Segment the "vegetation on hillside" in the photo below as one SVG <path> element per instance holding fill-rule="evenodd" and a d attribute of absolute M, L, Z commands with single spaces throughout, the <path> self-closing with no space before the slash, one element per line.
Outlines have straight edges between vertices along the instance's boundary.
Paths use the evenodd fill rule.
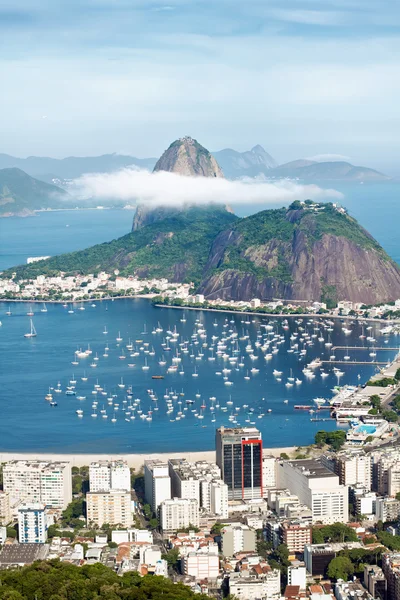
<path fill-rule="evenodd" d="M 311 201 L 305 209 L 299 201 L 294 203 L 287 209 L 265 210 L 243 219 L 239 219 L 219 206 L 192 207 L 180 212 L 172 212 L 164 218 L 110 242 L 97 245 L 85 250 L 67 254 L 5 272 L 5 276 L 10 276 L 12 271 L 16 270 L 18 278 L 33 278 L 40 274 L 51 275 L 63 271 L 69 273 L 94 273 L 104 270 L 111 273 L 118 268 L 121 275 L 135 274 L 142 277 L 165 277 L 172 281 L 200 283 L 203 278 L 229 269 L 237 272 L 254 274 L 260 281 L 270 277 L 284 283 L 291 283 L 296 236 L 302 232 L 304 242 L 311 252 L 313 245 L 324 233 L 348 239 L 358 246 L 379 252 L 384 257 L 388 257 L 379 245 L 354 219 L 339 211 L 331 204 L 325 204 L 321 210 L 316 211 Z M 205 272 L 211 248 L 218 234 L 223 231 L 235 233 L 222 251 L 222 256 L 218 267 Z M 322 298 L 331 307 L 337 303 L 337 292 L 334 286 L 322 285 Z"/>
<path fill-rule="evenodd" d="M 237 218 L 220 207 L 198 208 L 194 207 L 142 228 L 110 242 L 97 245 L 85 250 L 66 254 L 4 272 L 8 277 L 12 271 L 16 271 L 18 278 L 33 278 L 40 274 L 52 275 L 62 271 L 69 273 L 94 273 L 104 270 L 110 272 L 118 268 L 121 275 L 130 275 L 142 270 L 144 276 L 161 278 L 165 277 L 171 280 L 176 280 L 176 269 L 182 274 L 181 282 L 199 282 L 206 263 L 213 240 L 220 231 L 229 227 Z"/>
<path fill-rule="evenodd" d="M 55 208 L 63 207 L 63 198 L 69 197 L 65 191 L 57 187 L 34 178 L 28 175 L 23 171 L 17 168 L 8 168 L 4 169 L 0 169 L 0 216 L 9 213 L 16 214 L 24 212 L 31 212 L 38 209 Z"/>
<path fill-rule="evenodd" d="M 55 559 L 47 562 L 39 561 L 30 566 L 17 570 L 8 570 L 0 571 L 0 598 L 11 600 L 90 600 L 103 598 L 109 600 L 144 600 L 148 599 L 157 600 L 193 600 L 206 597 L 193 592 L 181 583 L 175 584 L 170 580 L 162 577 L 149 575 L 142 578 L 135 572 L 129 572 L 120 577 L 113 570 L 100 564 L 78 567 Z"/>

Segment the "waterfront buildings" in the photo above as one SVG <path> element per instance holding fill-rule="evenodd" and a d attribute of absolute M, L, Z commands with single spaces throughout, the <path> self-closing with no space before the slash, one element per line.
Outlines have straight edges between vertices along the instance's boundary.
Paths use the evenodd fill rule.
<path fill-rule="evenodd" d="M 262 462 L 262 443 L 261 434 L 255 427 L 241 428 L 230 428 L 220 427 L 216 433 L 216 461 L 221 470 L 222 478 L 228 487 L 228 495 L 229 499 L 248 499 L 259 498 L 263 496 L 263 491 L 262 474 L 263 469 Z"/>
<path fill-rule="evenodd" d="M 206 513 L 213 514 L 221 518 L 228 518 L 228 487 L 221 479 L 221 470 L 216 464 L 203 461 L 199 461 L 195 463 L 191 463 L 184 459 L 170 459 L 168 463 L 171 482 L 171 494 L 173 497 L 186 498 L 193 498 L 197 500 L 201 509 Z"/>
<path fill-rule="evenodd" d="M 221 533 L 222 543 L 222 551 L 224 555 L 230 557 L 241 551 L 246 552 L 256 552 L 256 531 L 240 523 L 234 523 L 223 528 Z"/>
<path fill-rule="evenodd" d="M 122 461 L 103 461 L 91 463 L 89 469 L 89 488 L 91 492 L 114 490 L 120 490 L 131 491 L 130 470 L 126 462 L 121 460 Z"/>
<path fill-rule="evenodd" d="M 171 479 L 169 475 L 169 467 L 167 463 L 160 460 L 145 460 L 144 467 L 145 493 L 145 499 L 151 507 L 154 513 L 156 513 L 158 508 L 162 502 L 171 498 Z"/>
<path fill-rule="evenodd" d="M 130 528 L 132 524 L 131 497 L 130 493 L 123 490 L 108 490 L 110 491 L 90 492 L 86 495 L 87 511 L 87 521 L 89 528 L 92 523 L 100 528 L 103 524 L 115 525 L 122 525 L 123 527 Z"/>
<path fill-rule="evenodd" d="M 54 462 L 27 460 L 15 460 L 5 463 L 3 470 L 3 481 L 4 491 L 9 494 L 11 507 L 17 506 L 20 502 L 37 503 L 42 503 L 49 507 L 62 510 L 72 501 L 72 490 L 71 467 L 70 462 Z"/>
<path fill-rule="evenodd" d="M 18 536 L 20 544 L 41 544 L 45 543 L 47 539 L 48 519 L 47 510 L 45 505 L 41 503 L 33 503 L 29 504 L 22 504 L 18 509 Z"/>
<path fill-rule="evenodd" d="M 160 524 L 163 532 L 171 532 L 192 527 L 198 527 L 199 523 L 199 505 L 197 499 L 191 498 L 174 498 L 172 499 L 167 499 L 161 502 L 159 509 Z"/>
<path fill-rule="evenodd" d="M 320 461 L 313 459 L 304 459 L 306 460 L 282 461 L 278 462 L 278 487 L 287 488 L 298 497 L 301 503 L 311 508 L 313 523 L 331 524 L 337 522 L 348 522 L 348 487 L 339 483 L 339 477 L 326 468 Z"/>

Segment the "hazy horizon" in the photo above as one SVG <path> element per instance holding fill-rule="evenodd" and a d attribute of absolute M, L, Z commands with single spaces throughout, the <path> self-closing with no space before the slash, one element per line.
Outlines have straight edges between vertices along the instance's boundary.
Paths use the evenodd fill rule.
<path fill-rule="evenodd" d="M 72 0 L 30 2 L 3 0 L 0 10 L 0 30 L 3 44 L 0 65 L 7 88 L 0 101 L 1 152 L 17 156 L 93 156 L 115 152 L 140 157 L 158 157 L 175 138 L 189 134 L 212 152 L 228 147 L 242 152 L 259 143 L 280 163 L 321 154 L 342 154 L 353 164 L 374 168 L 391 175 L 399 175 L 400 143 L 400 120 L 398 114 L 400 5 L 386 0 L 327 0 L 323 6 L 316 0 L 248 0 L 245 4 L 236 0 L 173 0 L 166 2 L 151 0 Z"/>

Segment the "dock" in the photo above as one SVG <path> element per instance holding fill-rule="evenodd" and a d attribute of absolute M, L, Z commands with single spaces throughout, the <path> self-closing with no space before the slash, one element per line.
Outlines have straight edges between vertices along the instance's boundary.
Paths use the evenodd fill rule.
<path fill-rule="evenodd" d="M 377 350 L 384 351 L 399 351 L 400 347 L 390 347 L 386 346 L 382 347 L 372 346 L 332 346 L 331 350 L 332 352 L 337 349 L 342 350 L 367 350 L 372 351 L 370 350 L 377 351 Z"/>

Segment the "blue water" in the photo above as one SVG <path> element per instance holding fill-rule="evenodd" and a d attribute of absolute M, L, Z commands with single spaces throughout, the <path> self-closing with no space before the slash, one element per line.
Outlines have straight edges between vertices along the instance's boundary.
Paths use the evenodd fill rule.
<path fill-rule="evenodd" d="M 0 220 L 0 270 L 26 262 L 27 257 L 34 256 L 53 255 L 85 248 L 98 243 L 112 240 L 129 232 L 131 227 L 133 211 L 125 210 L 88 210 L 84 211 L 59 211 L 47 213 L 39 213 L 34 217 L 25 218 L 15 217 Z M 343 193 L 344 197 L 341 202 L 349 211 L 380 243 L 392 258 L 400 264 L 400 245 L 398 231 L 400 220 L 400 183 L 384 183 L 363 185 L 357 184 L 345 184 L 332 182 L 331 186 Z M 282 204 L 234 205 L 235 212 L 240 216 L 246 216 L 267 208 L 276 208 Z"/>
<path fill-rule="evenodd" d="M 354 430 L 357 432 L 368 434 L 374 434 L 376 431 L 376 427 L 369 425 L 360 425 Z"/>
<path fill-rule="evenodd" d="M 276 447 L 312 443 L 316 430 L 336 428 L 334 421 L 310 422 L 317 415 L 293 409 L 295 404 L 307 404 L 317 408 L 312 399 L 318 397 L 330 398 L 334 385 L 364 381 L 375 372 L 374 365 L 341 365 L 344 375 L 337 378 L 330 363 L 324 368 L 330 375 L 324 379 L 316 372 L 316 379 L 307 379 L 301 369 L 316 356 L 328 357 L 329 351 L 322 342 L 310 337 L 306 357 L 301 360 L 299 354 L 288 352 L 291 332 L 301 333 L 300 326 L 315 336 L 314 324 L 290 319 L 289 329 L 284 329 L 281 321 L 272 322 L 274 332 L 285 337 L 268 363 L 256 343 L 261 323 L 267 323 L 267 319 L 228 315 L 198 311 L 186 311 L 186 322 L 181 322 L 184 313 L 180 310 L 155 308 L 146 299 L 123 300 L 97 302 L 96 308 L 86 303 L 84 312 L 76 305 L 73 315 L 60 305 L 48 305 L 48 313 L 41 313 L 39 305 L 34 306 L 34 322 L 38 335 L 30 340 L 23 337 L 29 329 L 28 304 L 11 304 L 12 316 L 6 316 L 8 305 L 0 302 L 0 391 L 0 451 L 121 452 L 197 451 L 214 448 L 215 428 L 230 424 L 229 415 L 236 414 L 237 423 L 244 426 L 253 423 L 261 430 L 265 446 Z M 212 336 L 227 337 L 236 332 L 240 338 L 248 334 L 249 340 L 238 340 L 239 356 L 243 356 L 244 367 L 229 366 L 229 361 L 215 354 L 216 361 L 209 361 Z M 354 332 L 346 336 L 340 321 L 336 321 L 333 332 L 321 331 L 326 341 L 330 335 L 333 345 L 361 345 L 359 325 L 354 325 Z M 48 389 L 59 381 L 64 392 L 70 379 L 77 381 L 77 395 L 87 396 L 82 402 L 74 396 L 52 394 L 59 405 L 53 408 L 44 399 Z M 118 412 L 107 401 L 107 396 L 98 395 L 98 418 L 91 418 L 94 385 L 97 379 L 109 394 L 117 395 Z M 144 413 L 153 410 L 152 421 L 142 420 L 136 411 L 136 420 L 125 421 L 122 408 L 138 397 L 141 401 L 140 406 Z M 75 349 L 89 345 L 93 352 L 90 358 L 80 360 L 78 366 L 72 365 Z M 177 349 L 181 353 L 183 374 L 166 372 Z M 174 411 L 167 415 L 166 388 L 175 390 L 178 397 L 172 401 Z M 197 319 L 202 319 L 207 338 L 192 338 Z M 132 399 L 125 403 L 126 391 L 117 386 L 122 376 L 126 386 L 132 386 Z M 285 384 L 290 375 L 302 379 L 302 384 L 288 388 Z M 132 358 L 126 347 L 130 337 L 140 355 Z M 378 361 L 393 358 L 394 351 L 378 351 Z M 224 367 L 232 369 L 226 376 L 234 385 L 226 386 L 221 373 Z M 245 348 L 250 341 L 257 359 L 252 361 Z M 177 342 L 165 340 L 176 327 L 179 337 Z M 231 356 L 236 345 L 229 337 L 226 351 Z M 353 360 L 352 350 L 336 350 L 337 358 L 349 354 Z M 185 340 L 191 341 L 188 354 L 178 345 Z M 153 389 L 158 398 L 157 404 L 149 396 L 147 389 Z M 274 368 L 283 372 L 280 382 L 273 374 Z M 103 405 L 109 416 L 107 420 L 100 417 Z M 151 333 L 159 322 L 163 333 Z M 253 366 L 260 370 L 249 374 L 250 380 L 244 378 Z M 164 380 L 152 380 L 151 375 L 165 375 Z M 108 357 L 103 357 L 107 339 L 109 348 Z M 97 352 L 97 368 L 90 367 Z M 191 410 L 197 411 L 205 417 L 199 420 Z M 318 416 L 328 417 L 329 411 L 319 411 Z M 213 423 L 211 407 L 214 403 L 216 416 Z M 164 353 L 167 365 L 158 365 Z M 177 420 L 179 406 L 185 418 Z M 117 346 L 118 330 L 124 340 Z M 389 339 L 388 346 L 395 346 L 396 338 Z M 80 381 L 86 369 L 88 382 Z M 83 417 L 79 418 L 75 412 L 83 409 Z M 114 411 L 118 422 L 110 422 Z M 144 372 L 145 359 L 150 369 Z M 127 358 L 121 361 L 122 349 Z M 170 352 L 161 344 L 169 344 Z M 368 349 L 364 357 L 370 361 Z M 109 334 L 103 335 L 104 325 Z M 372 334 L 379 326 L 373 325 Z M 199 377 L 193 377 L 196 368 Z M 186 404 L 189 398 L 194 404 Z"/>
<path fill-rule="evenodd" d="M 61 211 L 38 213 L 35 217 L 22 217 L 0 218 L 0 270 L 20 264 L 24 264 L 29 256 L 50 256 L 82 249 L 90 246 L 117 238 L 127 233 L 131 227 L 134 211 L 128 210 L 113 210 L 87 210 Z"/>

